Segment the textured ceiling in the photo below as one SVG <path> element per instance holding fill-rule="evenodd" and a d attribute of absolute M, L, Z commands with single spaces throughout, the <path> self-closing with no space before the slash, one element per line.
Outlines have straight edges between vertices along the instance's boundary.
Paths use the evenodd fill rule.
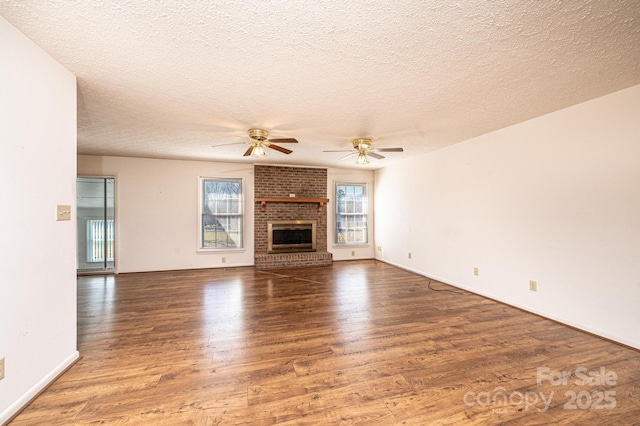
<path fill-rule="evenodd" d="M 0 14 L 78 77 L 78 152 L 88 154 L 257 162 L 252 158 L 242 158 L 246 145 L 211 146 L 244 141 L 249 127 L 266 128 L 272 137 L 296 137 L 300 144 L 285 146 L 294 150 L 289 156 L 270 149 L 263 163 L 355 167 L 354 160 L 340 161 L 341 153 L 326 153 L 322 150 L 349 149 L 352 138 L 372 137 L 377 148 L 404 146 L 405 153 L 385 153 L 386 160 L 371 160 L 368 168 L 376 168 L 640 83 L 640 5 L 637 0 L 519 1 L 515 0 L 462 2 L 426 1 L 244 1 L 139 1 L 0 0 Z"/>

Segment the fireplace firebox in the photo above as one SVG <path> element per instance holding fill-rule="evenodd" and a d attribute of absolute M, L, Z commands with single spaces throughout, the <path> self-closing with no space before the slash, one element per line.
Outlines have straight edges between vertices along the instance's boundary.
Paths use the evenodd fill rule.
<path fill-rule="evenodd" d="M 268 245 L 267 249 L 268 253 L 279 253 L 302 252 L 316 251 L 316 220 L 280 220 L 278 221 L 270 221 L 267 223 L 268 227 Z"/>

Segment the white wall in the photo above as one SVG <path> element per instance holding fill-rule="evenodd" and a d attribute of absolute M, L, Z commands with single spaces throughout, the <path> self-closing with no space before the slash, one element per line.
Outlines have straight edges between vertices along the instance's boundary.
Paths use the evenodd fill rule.
<path fill-rule="evenodd" d="M 57 63 L 0 16 L 0 50 L 2 54 L 0 74 L 0 192 L 3 197 L 0 219 L 2 234 L 0 241 L 0 357 L 5 357 L 5 378 L 0 381 L 0 423 L 4 423 L 54 378 L 77 358 L 76 337 L 75 220 L 56 222 L 56 204 L 75 205 L 76 150 L 76 81 L 74 76 Z"/>
<path fill-rule="evenodd" d="M 116 180 L 116 271 L 120 273 L 150 271 L 241 266 L 254 265 L 254 239 L 253 218 L 255 205 L 254 198 L 254 173 L 252 164 L 152 159 L 79 155 L 78 160 L 78 176 L 114 176 Z M 203 253 L 198 252 L 198 180 L 199 176 L 244 178 L 245 218 L 245 233 L 244 250 Z M 333 253 L 334 260 L 374 258 L 373 226 L 369 226 L 369 245 L 343 248 L 335 246 L 333 234 L 335 204 L 333 199 L 335 182 L 367 183 L 372 197 L 374 184 L 374 172 L 369 170 L 327 169 L 328 187 L 328 250 Z M 373 203 L 369 204 L 371 223 L 373 225 Z"/>
<path fill-rule="evenodd" d="M 116 188 L 116 271 L 120 273 L 254 265 L 253 235 L 254 194 L 253 177 L 253 165 L 249 164 L 151 159 L 80 155 L 78 159 L 78 174 L 84 176 L 114 176 Z M 199 177 L 244 178 L 245 216 L 244 249 L 204 253 L 198 251 L 198 197 Z"/>
<path fill-rule="evenodd" d="M 380 259 L 632 346 L 640 348 L 640 119 L 640 86 L 636 86 L 491 133 L 384 169 L 376 172 L 376 244 L 383 246 Z M 529 279 L 538 281 L 538 293 L 529 291 Z M 473 276 L 473 267 L 479 267 L 479 276 Z"/>
<path fill-rule="evenodd" d="M 333 261 L 363 259 L 370 259 L 374 258 L 374 235 L 373 231 L 374 211 L 373 205 L 374 185 L 374 172 L 371 170 L 345 169 L 329 168 L 327 171 L 327 187 L 329 202 L 327 206 L 327 245 L 328 251 L 333 253 Z M 363 183 L 367 184 L 368 196 L 369 200 L 368 211 L 369 228 L 368 231 L 368 244 L 364 245 L 352 246 L 336 245 L 335 240 L 335 183 Z"/>

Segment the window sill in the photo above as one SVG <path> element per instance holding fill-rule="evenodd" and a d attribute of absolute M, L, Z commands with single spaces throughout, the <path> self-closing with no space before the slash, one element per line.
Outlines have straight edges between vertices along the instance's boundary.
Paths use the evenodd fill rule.
<path fill-rule="evenodd" d="M 234 249 L 220 249 L 212 248 L 208 249 L 204 248 L 200 248 L 196 250 L 196 254 L 203 255 L 217 254 L 228 253 L 242 253 L 246 252 L 246 248 Z"/>
<path fill-rule="evenodd" d="M 337 249 L 344 248 L 342 249 L 357 248 L 368 248 L 372 246 L 369 244 L 335 244 L 334 243 L 333 248 L 339 248 Z"/>

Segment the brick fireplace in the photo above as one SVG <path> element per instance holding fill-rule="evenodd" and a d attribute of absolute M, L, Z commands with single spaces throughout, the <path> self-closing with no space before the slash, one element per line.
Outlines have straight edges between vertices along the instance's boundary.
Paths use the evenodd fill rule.
<path fill-rule="evenodd" d="M 261 204 L 256 204 L 254 217 L 255 255 L 255 267 L 261 269 L 268 269 L 328 265 L 332 263 L 332 255 L 327 250 L 327 208 L 326 204 L 305 201 L 309 199 L 325 199 L 327 195 L 327 169 L 275 166 L 265 166 L 255 165 L 254 170 L 254 187 L 256 199 L 261 198 L 287 198 L 286 202 L 270 201 L 264 204 L 264 212 Z M 268 223 L 276 221 L 316 221 L 316 251 L 283 253 L 268 253 Z M 294 198 L 289 195 L 295 194 Z"/>

